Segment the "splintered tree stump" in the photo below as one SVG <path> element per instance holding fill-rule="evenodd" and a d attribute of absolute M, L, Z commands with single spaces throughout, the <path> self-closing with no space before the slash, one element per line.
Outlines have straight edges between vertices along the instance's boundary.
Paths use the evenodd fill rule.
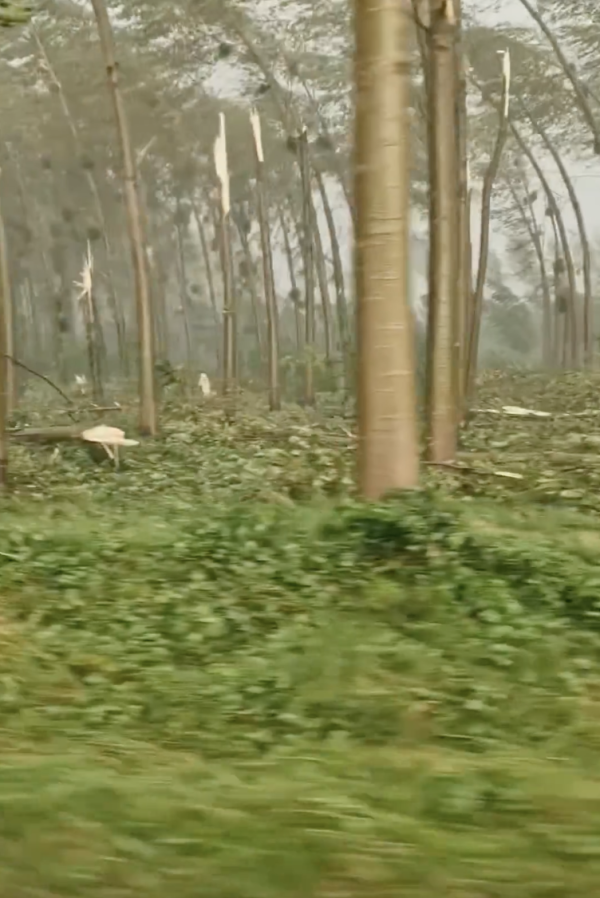
<path fill-rule="evenodd" d="M 94 462 L 99 463 L 108 458 L 114 463 L 115 469 L 119 467 L 119 447 L 140 445 L 138 441 L 126 438 L 124 431 L 119 428 L 104 424 L 87 425 L 79 424 L 41 428 L 29 428 L 9 434 L 12 438 L 22 442 L 33 443 L 40 445 L 54 445 L 58 443 L 79 443 L 85 447 Z"/>

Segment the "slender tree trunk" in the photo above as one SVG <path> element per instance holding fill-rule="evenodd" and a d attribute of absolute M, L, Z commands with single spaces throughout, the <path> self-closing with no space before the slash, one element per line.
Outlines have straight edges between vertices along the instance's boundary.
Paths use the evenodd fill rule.
<path fill-rule="evenodd" d="M 563 370 L 574 366 L 573 362 L 575 349 L 574 340 L 574 322 L 575 316 L 570 314 L 572 307 L 572 295 L 570 289 L 566 263 L 564 258 L 565 246 L 562 238 L 566 232 L 563 220 L 555 215 L 555 209 L 550 208 L 550 216 L 552 224 L 554 239 L 554 250 L 553 281 L 555 300 L 556 343 L 556 356 Z"/>
<path fill-rule="evenodd" d="M 544 128 L 533 116 L 524 101 L 520 98 L 520 105 L 535 131 L 541 138 L 552 157 L 558 169 L 568 194 L 576 218 L 580 239 L 582 253 L 584 290 L 582 324 L 581 330 L 583 349 L 583 357 L 585 364 L 588 368 L 592 367 L 594 354 L 593 311 L 593 292 L 590 248 L 585 221 L 578 198 L 571 179 L 562 158 L 555 145 Z"/>
<path fill-rule="evenodd" d="M 115 54 L 114 39 L 105 0 L 91 0 L 97 23 L 101 45 L 121 148 L 127 221 L 134 269 L 138 326 L 140 398 L 139 429 L 142 434 L 153 435 L 157 434 L 157 417 L 155 396 L 153 323 L 142 220 L 135 157 L 132 149 L 127 119 L 118 81 L 118 67 Z"/>
<path fill-rule="evenodd" d="M 347 304 L 344 272 L 340 246 L 333 212 L 322 173 L 315 169 L 315 179 L 321 200 L 327 226 L 331 251 L 334 283 L 336 294 L 336 303 L 340 320 L 340 332 L 346 332 L 346 343 L 350 339 Z"/>
<path fill-rule="evenodd" d="M 291 102 L 291 95 L 284 90 L 269 66 L 268 62 L 259 51 L 247 30 L 234 20 L 232 24 L 247 50 L 249 55 L 258 66 L 270 88 L 270 93 L 279 113 L 279 118 L 288 137 L 297 142 L 297 132 L 303 133 L 300 119 Z M 347 305 L 345 299 L 343 270 L 333 215 L 320 170 L 312 161 L 307 136 L 305 144 L 298 140 L 298 151 L 297 160 L 303 182 L 310 181 L 310 172 L 312 168 L 322 199 L 331 241 L 338 310 L 343 310 Z M 336 166 L 336 173 L 347 200 L 353 222 L 356 220 L 355 207 L 348 193 L 341 169 Z M 308 364 L 305 371 L 305 393 L 314 392 L 314 387 L 309 387 L 314 378 L 314 372 Z M 314 319 L 312 323 L 307 318 L 305 322 L 307 333 L 312 330 L 314 338 Z M 350 365 L 350 343 L 348 340 L 346 353 L 348 369 Z M 307 358 L 312 351 L 305 340 L 305 350 Z M 314 282 L 312 288 L 314 308 Z M 306 155 L 306 160 L 301 156 L 304 151 Z M 313 202 L 311 193 L 309 202 Z M 321 115 L 316 116 L 321 121 Z M 314 399 L 306 400 L 311 403 Z"/>
<path fill-rule="evenodd" d="M 244 229 L 243 223 L 236 218 L 235 224 L 244 256 L 246 271 L 247 273 L 245 278 L 250 296 L 256 336 L 257 346 L 261 365 L 264 364 L 266 357 L 263 311 L 258 294 L 257 287 L 255 266 L 249 241 L 248 236 Z"/>
<path fill-rule="evenodd" d="M 355 218 L 353 201 L 348 186 L 344 171 L 335 152 L 334 141 L 329 130 L 326 119 L 323 115 L 319 104 L 305 79 L 299 74 L 296 75 L 301 84 L 309 101 L 313 113 L 318 121 L 320 133 L 334 151 L 331 155 L 331 162 L 337 176 L 349 209 L 352 223 L 354 223 Z M 321 171 L 315 170 L 315 174 L 322 197 L 323 195 L 322 189 L 323 185 Z M 327 202 L 323 204 L 329 206 Z"/>
<path fill-rule="evenodd" d="M 308 151 L 308 135 L 304 129 L 299 136 L 298 141 L 302 178 L 302 188 L 303 210 L 302 233 L 305 287 L 305 336 L 304 340 L 305 362 L 304 403 L 309 406 L 314 405 L 315 401 L 314 366 L 315 338 L 315 313 L 314 296 L 315 292 L 314 275 L 314 247 L 312 231 L 313 208 L 311 192 L 311 184 Z"/>
<path fill-rule="evenodd" d="M 10 357 L 14 357 L 14 306 L 7 245 L 3 214 L 0 205 L 0 290 L 2 295 L 3 347 L 3 352 Z M 16 382 L 14 366 L 8 363 L 4 374 L 5 410 L 6 417 L 10 419 L 16 404 Z"/>
<path fill-rule="evenodd" d="M 556 277 L 553 278 L 554 294 L 553 336 L 552 351 L 554 361 L 557 367 L 561 366 L 566 367 L 566 359 L 562 359 L 562 351 L 564 346 L 566 350 L 564 337 L 566 334 L 566 327 L 563 326 L 566 319 L 566 308 L 561 314 L 560 309 L 561 303 L 557 294 L 557 289 Z M 555 219 L 549 206 L 550 212 L 550 219 L 552 227 L 554 250 L 554 272 L 556 272 L 561 256 L 561 239 Z M 562 323 L 563 338 L 561 343 L 561 325 Z"/>
<path fill-rule="evenodd" d="M 31 279 L 27 276 L 21 286 L 22 303 L 24 310 L 27 323 L 27 333 L 29 338 L 31 357 L 38 360 L 43 358 L 44 350 L 44 343 L 40 333 L 39 320 L 36 312 L 34 300 L 34 294 Z"/>
<path fill-rule="evenodd" d="M 502 82 L 502 94 L 499 112 L 499 120 L 497 136 L 491 159 L 484 178 L 482 192 L 480 242 L 478 265 L 475 289 L 473 294 L 466 371 L 466 388 L 465 393 L 467 401 L 471 399 L 474 391 L 477 372 L 479 344 L 489 249 L 491 206 L 494 185 L 500 165 L 502 154 L 508 133 L 509 98 L 510 78 L 508 56 L 506 52 L 504 59 Z"/>
<path fill-rule="evenodd" d="M 175 226 L 175 234 L 178 256 L 178 268 L 180 291 L 181 312 L 183 320 L 188 374 L 188 378 L 191 374 L 194 366 L 194 354 L 192 344 L 191 323 L 188 280 L 182 232 L 182 226 L 178 220 Z"/>
<path fill-rule="evenodd" d="M 95 324 L 95 305 L 92 294 L 87 294 L 82 296 L 80 301 L 84 326 L 88 359 L 89 374 L 92 387 L 92 397 L 94 402 L 98 403 L 102 401 L 103 397 L 103 391 L 97 332 Z"/>
<path fill-rule="evenodd" d="M 315 209 L 313 204 L 312 207 L 314 248 L 316 279 L 318 284 L 322 307 L 325 361 L 329 367 L 333 363 L 332 343 L 331 307 L 326 265 L 322 240 Z"/>
<path fill-rule="evenodd" d="M 552 306 L 550 282 L 546 265 L 544 239 L 544 230 L 540 231 L 531 195 L 528 191 L 526 198 L 529 214 L 526 226 L 529 232 L 540 268 L 540 274 L 542 290 L 542 361 L 545 368 L 552 368 Z M 520 203 L 519 212 L 524 207 Z"/>
<path fill-rule="evenodd" d="M 237 358 L 237 313 L 232 272 L 230 223 L 231 215 L 230 186 L 225 120 L 225 116 L 222 112 L 219 118 L 220 122 L 219 133 L 214 144 L 215 167 L 219 185 L 219 195 L 218 216 L 215 222 L 215 229 L 220 239 L 220 254 L 223 278 L 223 302 L 224 336 L 223 359 L 224 370 L 223 375 L 223 392 L 226 396 L 235 389 L 238 369 Z"/>
<path fill-rule="evenodd" d="M 85 168 L 85 175 L 93 200 L 105 250 L 108 273 L 108 302 L 111 310 L 116 332 L 119 356 L 123 371 L 126 375 L 128 368 L 126 345 L 126 339 L 123 312 L 114 287 L 113 273 L 111 269 L 112 251 L 108 236 L 103 208 L 96 180 L 91 170 Z M 62 85 L 52 65 L 42 41 L 36 29 L 32 27 L 32 34 L 50 79 L 55 86 L 62 111 L 72 136 L 74 147 L 81 161 L 84 157 L 83 148 L 78 128 L 70 110 Z"/>
<path fill-rule="evenodd" d="M 273 273 L 273 265 L 270 230 L 268 216 L 268 208 L 265 196 L 264 173 L 264 160 L 261 131 L 260 120 L 256 113 L 251 116 L 255 147 L 256 179 L 256 193 L 261 242 L 263 269 L 263 280 L 267 318 L 268 370 L 269 404 L 271 411 L 278 410 L 281 405 L 279 375 L 279 337 L 278 314 Z"/>
<path fill-rule="evenodd" d="M 277 109 L 280 120 L 288 138 L 296 139 L 296 135 L 303 130 L 300 119 L 290 101 L 292 96 L 283 88 L 274 74 L 267 61 L 260 52 L 247 30 L 234 20 L 229 24 L 231 24 L 245 46 L 249 56 L 257 65 L 270 89 L 270 93 Z M 336 171 L 340 184 L 348 202 L 351 214 L 354 220 L 354 208 L 347 190 L 341 169 L 336 166 Z M 299 169 L 302 170 L 302 161 L 298 157 Z M 318 177 L 320 172 L 315 168 L 314 173 Z M 311 166 L 309 158 L 309 171 Z"/>
<path fill-rule="evenodd" d="M 15 178 L 14 182 L 18 193 L 24 223 L 33 239 L 34 230 L 32 226 L 32 216 L 30 212 L 30 204 L 25 185 L 18 155 L 10 144 L 6 143 L 6 149 L 14 171 Z M 40 238 L 40 244 L 38 254 L 42 279 L 46 291 L 53 282 L 51 266 L 48 261 L 47 253 L 44 247 L 43 238 Z M 30 299 L 33 307 L 35 295 L 31 278 L 29 276 L 30 286 Z M 32 215 L 35 219 L 35 208 Z M 43 322 L 47 326 L 47 318 Z"/>
<path fill-rule="evenodd" d="M 165 283 L 165 276 L 160 257 L 151 244 L 147 246 L 148 267 L 152 284 L 152 291 L 154 320 L 153 331 L 155 343 L 155 356 L 162 359 L 168 359 L 170 350 L 168 320 L 166 304 Z"/>
<path fill-rule="evenodd" d="M 8 357 L 12 355 L 12 300 L 10 290 L 10 281 L 7 269 L 8 261 L 7 257 L 5 233 L 2 215 L 0 209 L 0 490 L 5 490 L 7 486 L 8 468 L 8 451 L 7 426 L 12 410 L 14 384 L 14 368 Z"/>
<path fill-rule="evenodd" d="M 235 297 L 232 274 L 231 253 L 230 210 L 225 210 L 221 201 L 219 208 L 220 212 L 219 229 L 219 238 L 223 285 L 223 394 L 229 394 L 233 392 L 236 386 L 237 370 L 237 342 L 236 338 L 237 324 L 237 310 L 235 306 Z"/>
<path fill-rule="evenodd" d="M 566 316 L 569 322 L 569 329 L 571 353 L 571 363 L 575 365 L 577 360 L 576 298 L 577 296 L 574 264 L 564 220 L 553 192 L 545 175 L 534 154 L 524 140 L 513 122 L 509 122 L 511 131 L 521 151 L 533 168 L 546 196 L 550 210 L 557 227 L 566 269 L 568 285 L 568 295 L 565 299 L 567 310 Z"/>
<path fill-rule="evenodd" d="M 455 59 L 457 83 L 456 112 L 456 124 L 459 186 L 458 191 L 457 306 L 456 310 L 457 322 L 455 326 L 455 387 L 457 407 L 461 419 L 465 409 L 464 398 L 465 377 L 468 353 L 468 337 L 470 326 L 468 315 L 473 291 L 471 264 L 470 204 L 468 178 L 468 128 L 467 105 L 467 81 L 465 75 L 465 53 L 462 20 L 462 0 L 454 0 L 457 23 L 457 39 L 455 49 Z"/>
<path fill-rule="evenodd" d="M 552 30 L 547 24 L 540 13 L 529 0 L 520 0 L 521 3 L 545 35 L 552 47 L 563 71 L 573 88 L 578 105 L 590 130 L 593 140 L 593 149 L 596 154 L 600 154 L 600 129 L 589 102 L 586 90 L 577 77 L 575 68 L 570 64 Z"/>
<path fill-rule="evenodd" d="M 411 66 L 410 39 L 411 25 L 410 4 L 404 0 L 374 0 L 368 3 L 354 0 L 356 115 L 355 132 L 356 284 L 357 312 L 359 453 L 358 469 L 360 493 L 368 499 L 378 499 L 392 489 L 416 487 L 419 479 L 419 456 L 416 407 L 413 332 L 409 299 L 410 171 L 410 120 Z"/>
<path fill-rule="evenodd" d="M 429 99 L 429 137 L 430 206 L 429 299 L 427 362 L 427 457 L 432 462 L 444 462 L 453 458 L 456 450 L 457 424 L 454 369 L 457 284 L 458 209 L 457 204 L 457 147 L 455 113 L 456 101 L 456 73 L 455 58 L 456 22 L 449 0 L 430 0 L 429 55 L 430 94 Z"/>
<path fill-rule="evenodd" d="M 529 212 L 512 183 L 508 181 L 508 187 L 516 207 L 528 233 L 534 248 L 540 269 L 540 276 L 542 291 L 542 362 L 544 368 L 550 368 L 552 364 L 552 321 L 551 316 L 552 306 L 550 284 L 547 272 L 543 246 L 538 229 L 537 223 L 531 205 L 528 200 Z"/>
<path fill-rule="evenodd" d="M 291 295 L 293 299 L 296 333 L 296 344 L 298 353 L 302 352 L 303 342 L 303 334 L 302 321 L 299 298 L 300 297 L 296 278 L 293 254 L 286 221 L 283 208 L 279 207 L 279 219 L 284 242 L 284 246 L 290 280 Z"/>
<path fill-rule="evenodd" d="M 215 341 L 215 355 L 218 370 L 221 370 L 220 329 L 220 316 L 217 304 L 212 267 L 204 225 L 200 216 L 196 203 L 192 201 L 192 208 L 199 236 L 200 244 L 205 269 L 209 298 L 213 312 L 217 334 L 217 338 Z"/>
<path fill-rule="evenodd" d="M 156 252 L 151 238 L 152 230 L 151 218 L 148 210 L 147 191 L 144 181 L 140 176 L 139 185 L 142 222 L 142 227 L 145 240 L 145 254 L 150 281 L 150 300 L 153 319 L 153 338 L 154 342 L 153 357 L 169 359 L 169 341 L 166 291 L 165 293 L 166 280 L 159 254 Z M 125 322 L 123 315 L 122 331 L 124 336 L 124 341 L 121 364 L 125 377 L 129 372 L 129 356 L 127 350 Z M 154 232 L 156 237 L 156 226 Z"/>
<path fill-rule="evenodd" d="M 336 301 L 336 308 L 340 341 L 340 345 L 346 381 L 346 389 L 350 388 L 350 382 L 352 343 L 350 328 L 344 276 L 340 247 L 335 225 L 335 221 L 322 175 L 316 179 L 324 210 L 329 234 L 332 257 L 333 273 Z"/>

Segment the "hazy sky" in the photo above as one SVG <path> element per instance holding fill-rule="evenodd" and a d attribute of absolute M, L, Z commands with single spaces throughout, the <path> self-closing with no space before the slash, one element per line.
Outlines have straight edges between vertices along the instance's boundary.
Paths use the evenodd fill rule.
<path fill-rule="evenodd" d="M 563 158 L 574 183 L 587 225 L 591 242 L 600 244 L 600 157 L 593 157 L 588 145 L 581 153 L 573 152 Z M 537 29 L 519 0 L 463 0 L 465 12 L 477 18 L 484 24 L 490 26 L 506 24 Z M 576 222 L 570 207 L 564 186 L 550 158 L 538 153 L 544 171 L 556 193 L 565 217 L 566 226 L 572 233 L 576 234 Z M 231 70 L 230 63 L 224 62 L 215 68 L 206 88 L 218 94 L 232 97 L 239 93 L 241 85 L 239 79 Z M 347 208 L 341 192 L 334 183 L 330 183 L 331 191 L 335 199 L 336 217 L 347 265 L 350 268 L 351 232 Z M 413 249 L 414 282 L 413 296 L 422 296 L 426 289 L 427 245 L 416 236 Z M 258 0 L 259 16 L 266 21 L 275 16 L 281 21 L 284 13 L 278 0 Z M 473 244 L 476 249 L 479 238 L 479 183 L 472 184 L 474 194 L 473 219 Z M 491 250 L 503 258 L 506 237 L 501 228 L 492 225 Z M 304 6 L 297 9 L 291 3 L 285 6 L 285 17 L 292 25 L 295 16 L 305 14 Z M 287 273 L 281 257 L 276 264 L 281 291 L 286 289 Z M 540 191 L 539 216 L 545 223 L 543 198 Z M 515 278 L 507 278 L 516 291 L 521 288 Z"/>
<path fill-rule="evenodd" d="M 600 157 L 593 157 L 590 146 L 586 147 L 581 152 L 573 151 L 564 158 L 573 181 L 589 232 L 590 240 L 594 242 L 600 241 Z M 463 0 L 465 11 L 479 18 L 487 25 L 510 24 L 515 26 L 537 28 L 519 0 Z M 564 186 L 550 158 L 546 158 L 543 165 L 544 171 L 560 197 L 565 197 L 565 201 L 562 205 L 568 227 L 575 233 L 576 223 L 568 203 Z"/>

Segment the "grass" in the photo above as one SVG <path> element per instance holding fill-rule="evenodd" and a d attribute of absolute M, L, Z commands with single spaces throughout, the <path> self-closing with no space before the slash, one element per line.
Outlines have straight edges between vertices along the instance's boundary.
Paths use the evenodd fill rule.
<path fill-rule="evenodd" d="M 569 376 L 551 383 L 532 376 L 490 376 L 481 388 L 480 408 L 514 404 L 586 415 L 527 422 L 481 413 L 463 437 L 462 470 L 429 470 L 423 493 L 366 508 L 352 497 L 353 438 L 348 420 L 290 409 L 274 417 L 248 406 L 229 424 L 217 408 L 168 403 L 161 438 L 132 451 L 118 474 L 70 446 L 54 458 L 47 449 L 16 447 L 12 458 L 14 490 L 0 520 L 0 895 L 47 898 L 149 898 L 171 892 L 179 898 L 377 898 L 386 896 L 477 898 L 577 898 L 594 894 L 600 871 L 597 834 L 600 823 L 600 573 L 595 478 L 594 444 L 593 379 Z M 580 461 L 566 468 L 563 447 L 578 433 Z M 493 472 L 518 468 L 524 480 L 506 480 Z M 32 404 L 23 417 L 38 425 L 39 405 Z"/>

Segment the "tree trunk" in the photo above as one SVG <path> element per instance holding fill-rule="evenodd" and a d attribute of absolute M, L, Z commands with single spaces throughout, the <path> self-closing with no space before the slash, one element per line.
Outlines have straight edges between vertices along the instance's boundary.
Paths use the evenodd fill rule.
<path fill-rule="evenodd" d="M 230 210 L 225 210 L 222 201 L 219 206 L 219 241 L 223 283 L 223 394 L 231 394 L 236 387 L 237 369 L 237 349 L 236 344 L 237 318 L 232 274 L 231 253 Z"/>
<path fill-rule="evenodd" d="M 209 297 L 214 317 L 217 334 L 217 338 L 215 341 L 215 352 L 217 369 L 221 371 L 220 328 L 220 316 L 217 304 L 211 260 L 203 222 L 198 211 L 197 204 L 193 201 L 192 206 L 194 216 L 198 231 L 200 242 L 202 255 L 204 263 Z"/>
<path fill-rule="evenodd" d="M 11 301 L 10 293 L 7 289 L 8 279 L 5 275 L 5 268 L 7 264 L 3 221 L 0 213 L 0 490 L 6 489 L 8 472 L 8 457 L 7 424 L 10 413 L 11 391 L 9 379 L 9 373 L 13 367 L 7 358 L 9 354 L 7 337 L 10 318 L 9 308 Z"/>
<path fill-rule="evenodd" d="M 499 122 L 495 145 L 490 162 L 485 174 L 482 191 L 480 243 L 476 284 L 472 299 L 466 373 L 466 386 L 465 395 L 468 402 L 473 397 L 478 364 L 478 356 L 489 248 L 491 209 L 492 194 L 508 132 L 509 96 L 510 80 L 507 69 L 502 78 L 502 94 L 499 112 Z"/>
<path fill-rule="evenodd" d="M 583 357 L 586 367 L 591 368 L 593 364 L 594 350 L 593 315 L 593 291 L 591 267 L 591 254 L 585 221 L 578 198 L 571 179 L 562 158 L 555 145 L 542 125 L 535 119 L 522 99 L 520 99 L 520 105 L 535 131 L 541 138 L 552 157 L 558 169 L 569 196 L 570 201 L 576 218 L 580 239 L 582 253 L 584 290 L 582 323 L 581 332 L 583 351 Z"/>
<path fill-rule="evenodd" d="M 296 346 L 299 354 L 303 346 L 303 336 L 302 319 L 299 299 L 300 297 L 296 278 L 293 254 L 283 207 L 279 207 L 279 219 L 284 242 L 284 246 L 290 280 L 291 296 L 294 308 L 296 335 Z"/>
<path fill-rule="evenodd" d="M 98 342 L 98 333 L 95 318 L 95 303 L 91 294 L 87 294 L 81 297 L 80 301 L 85 332 L 87 354 L 90 378 L 92 386 L 92 398 L 95 403 L 100 403 L 103 399 L 103 390 L 100 357 Z"/>
<path fill-rule="evenodd" d="M 576 297 L 577 298 L 575 271 L 567 233 L 563 218 L 553 192 L 545 175 L 535 156 L 524 140 L 513 122 L 509 122 L 511 131 L 519 147 L 532 166 L 547 198 L 549 208 L 557 227 L 566 269 L 568 283 L 567 316 L 569 323 L 570 346 L 571 352 L 571 363 L 575 365 L 577 360 Z"/>
<path fill-rule="evenodd" d="M 4 355 L 14 357 L 14 311 L 12 291 L 5 226 L 1 205 L 0 207 L 0 286 L 2 310 L 0 314 L 2 331 L 1 342 L 2 340 L 1 350 Z M 4 395 L 3 401 L 4 407 L 2 411 L 6 420 L 10 418 L 14 410 L 16 402 L 16 381 L 14 368 L 12 364 L 6 364 L 6 359 L 4 359 L 1 382 Z M 0 452 L 0 475 L 1 473 L 2 457 Z M 0 477 L 0 487 L 3 481 Z"/>
<path fill-rule="evenodd" d="M 303 209 L 302 232 L 305 288 L 305 336 L 304 340 L 305 362 L 304 401 L 307 406 L 315 405 L 314 367 L 315 335 L 315 313 L 314 296 L 315 292 L 314 273 L 314 246 L 312 232 L 313 206 L 312 201 L 310 171 L 308 152 L 308 135 L 304 129 L 298 137 L 298 143 L 302 181 L 302 202 Z"/>
<path fill-rule="evenodd" d="M 321 298 L 323 322 L 324 346 L 325 362 L 330 367 L 333 361 L 332 346 L 331 307 L 326 265 L 322 240 L 315 207 L 311 203 L 312 209 L 315 267 L 316 276 Z"/>
<path fill-rule="evenodd" d="M 194 355 L 192 343 L 189 289 L 182 230 L 182 226 L 179 220 L 175 223 L 175 236 L 177 248 L 178 262 L 177 268 L 179 277 L 181 311 L 186 349 L 187 367 L 188 379 L 191 375 L 194 367 Z M 178 209 L 182 208 L 178 202 Z"/>
<path fill-rule="evenodd" d="M 244 229 L 244 224 L 236 215 L 235 220 L 236 228 L 244 257 L 246 272 L 245 278 L 250 296 L 256 336 L 257 345 L 261 366 L 262 367 L 266 357 L 263 312 L 259 298 L 257 289 L 255 265 L 252 256 L 248 235 Z"/>
<path fill-rule="evenodd" d="M 433 462 L 444 462 L 453 458 L 456 451 L 457 423 L 454 370 L 457 285 L 458 208 L 457 203 L 457 144 L 455 114 L 456 100 L 456 74 L 455 57 L 456 23 L 449 0 L 430 0 L 429 55 L 429 156 L 430 190 L 429 225 L 430 230 L 426 408 L 427 412 L 427 458 Z"/>
<path fill-rule="evenodd" d="M 268 374 L 269 406 L 272 411 L 279 410 L 281 405 L 279 375 L 279 338 L 278 313 L 273 272 L 272 248 L 264 181 L 264 159 L 259 115 L 253 114 L 251 121 L 253 129 L 255 145 L 256 185 L 257 204 L 261 241 L 263 269 L 263 280 L 267 318 Z"/>
<path fill-rule="evenodd" d="M 467 83 L 465 74 L 464 41 L 462 22 L 462 0 L 454 0 L 457 20 L 457 39 L 455 49 L 455 59 L 457 83 L 456 112 L 456 123 L 459 185 L 458 192 L 457 300 L 455 334 L 455 389 L 457 409 L 461 419 L 465 409 L 464 400 L 465 377 L 468 352 L 468 335 L 470 331 L 470 323 L 468 317 L 473 290 L 471 265 L 470 202 L 468 178 L 468 128 L 467 105 Z"/>
<path fill-rule="evenodd" d="M 131 144 L 127 119 L 118 81 L 118 67 L 115 55 L 114 39 L 105 0 L 91 0 L 96 19 L 121 148 L 123 167 L 124 189 L 128 229 L 134 269 L 138 327 L 140 400 L 139 429 L 142 434 L 153 435 L 157 433 L 157 417 L 155 396 L 153 324 L 146 256 L 135 157 Z"/>
<path fill-rule="evenodd" d="M 86 168 L 84 173 L 91 193 L 105 250 L 108 279 L 108 302 L 111 310 L 117 338 L 118 351 L 123 373 L 127 375 L 128 367 L 124 319 L 122 309 L 115 290 L 113 274 L 111 269 L 112 251 L 108 236 L 104 213 L 99 191 L 93 172 Z M 72 136 L 75 149 L 80 161 L 84 158 L 83 148 L 78 128 L 70 110 L 62 85 L 52 65 L 42 41 L 36 29 L 32 27 L 32 34 L 41 56 L 51 81 L 56 88 L 62 111 Z"/>
<path fill-rule="evenodd" d="M 355 133 L 355 169 L 357 342 L 359 366 L 358 401 L 359 446 L 358 471 L 360 492 L 368 499 L 378 499 L 391 490 L 417 487 L 419 476 L 419 453 L 416 408 L 413 332 L 409 297 L 410 173 L 411 15 L 408 0 L 372 0 L 368 3 L 355 0 L 354 13 L 356 110 Z"/>
<path fill-rule="evenodd" d="M 336 307 L 340 340 L 340 349 L 342 356 L 347 390 L 350 390 L 350 381 L 352 346 L 343 268 L 339 243 L 335 226 L 335 222 L 325 185 L 320 173 L 316 180 L 323 206 L 328 228 L 332 256 L 333 274 L 336 299 Z"/>
<path fill-rule="evenodd" d="M 551 293 L 543 246 L 534 213 L 530 202 L 528 201 L 530 211 L 529 215 L 526 207 L 512 183 L 508 181 L 509 190 L 531 240 L 539 263 L 542 292 L 542 359 L 543 367 L 549 369 L 552 365 L 552 319 L 551 315 L 552 309 Z"/>
<path fill-rule="evenodd" d="M 577 77 L 574 66 L 569 63 L 557 39 L 537 9 L 527 0 L 520 0 L 521 3 L 540 28 L 550 43 L 561 66 L 565 75 L 570 82 L 574 90 L 578 105 L 591 132 L 593 140 L 593 152 L 600 155 L 600 129 L 587 98 L 586 90 Z"/>

